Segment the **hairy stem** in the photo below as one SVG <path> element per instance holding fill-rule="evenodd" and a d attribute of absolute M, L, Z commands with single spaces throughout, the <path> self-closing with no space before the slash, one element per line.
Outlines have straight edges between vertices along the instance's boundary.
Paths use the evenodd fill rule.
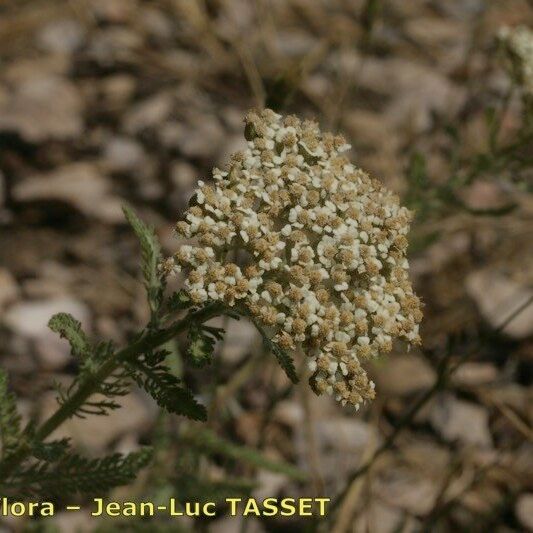
<path fill-rule="evenodd" d="M 27 428 L 18 446 L 4 461 L 0 462 L 0 483 L 8 478 L 31 453 L 33 448 L 32 444 L 44 441 L 48 437 L 63 423 L 74 415 L 77 411 L 110 375 L 127 362 L 132 361 L 141 355 L 162 345 L 194 324 L 202 323 L 224 311 L 219 303 L 214 303 L 194 312 L 189 313 L 180 321 L 165 329 L 151 333 L 117 352 L 103 362 L 95 372 L 80 382 L 75 392 L 33 433 Z"/>

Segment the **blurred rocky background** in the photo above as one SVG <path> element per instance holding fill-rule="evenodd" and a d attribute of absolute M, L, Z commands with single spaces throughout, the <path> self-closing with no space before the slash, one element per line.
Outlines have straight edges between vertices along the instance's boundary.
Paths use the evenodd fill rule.
<path fill-rule="evenodd" d="M 324 128 L 343 132 L 352 145 L 352 160 L 402 195 L 418 211 L 411 235 L 412 276 L 425 305 L 424 350 L 407 352 L 403 345 L 371 368 L 378 388 L 377 400 L 359 414 L 308 393 L 306 385 L 291 388 L 248 324 L 231 322 L 213 369 L 184 373 L 211 411 L 209 428 L 228 441 L 260 450 L 266 457 L 282 459 L 309 473 L 313 482 L 303 487 L 286 475 L 214 458 L 202 458 L 198 472 L 210 480 L 247 475 L 256 498 L 285 495 L 335 496 L 346 485 L 350 473 L 372 455 L 418 398 L 434 385 L 443 353 L 462 362 L 366 473 L 355 480 L 328 530 L 379 533 L 426 531 L 533 531 L 532 375 L 533 353 L 533 306 L 526 307 L 501 331 L 497 326 L 533 295 L 532 143 L 521 145 L 519 165 L 491 149 L 487 112 L 506 102 L 497 140 L 503 147 L 519 126 L 523 109 L 517 92 L 508 93 L 510 82 L 497 52 L 496 35 L 501 26 L 533 23 L 532 2 L 521 0 L 6 0 L 0 2 L 0 363 L 7 370 L 25 416 L 44 417 L 54 406 L 53 381 L 68 381 L 75 371 L 67 346 L 47 329 L 48 318 L 57 311 L 71 312 L 96 337 L 123 342 L 149 317 L 138 269 L 138 244 L 123 219 L 121 204 L 128 201 L 155 228 L 168 254 L 177 246 L 172 230 L 196 183 L 243 145 L 242 116 L 249 107 L 267 104 L 306 117 L 315 117 Z M 168 473 L 191 477 L 182 464 L 186 446 L 176 438 L 183 422 L 173 417 L 161 419 L 155 406 L 139 391 L 124 398 L 124 407 L 110 416 L 71 421 L 64 430 L 85 454 L 128 450 L 166 435 L 158 464 L 132 487 L 120 490 L 119 495 L 164 494 Z M 207 523 L 174 520 L 173 529 L 224 532 L 305 531 L 305 522 L 262 519 L 242 521 L 221 516 Z M 103 526 L 83 513 L 57 516 L 54 525 L 62 531 L 90 531 Z M 456 176 L 472 171 L 475 179 L 459 180 L 452 196 L 441 194 Z M 0 530 L 25 530 L 29 525 L 4 519 Z"/>

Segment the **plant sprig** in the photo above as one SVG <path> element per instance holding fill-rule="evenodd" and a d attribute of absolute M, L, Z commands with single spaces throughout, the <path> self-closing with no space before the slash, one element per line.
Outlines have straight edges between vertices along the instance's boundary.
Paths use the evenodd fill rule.
<path fill-rule="evenodd" d="M 204 324 L 210 319 L 222 315 L 239 318 L 235 311 L 218 302 L 208 302 L 201 306 L 195 306 L 188 296 L 181 291 L 165 297 L 165 277 L 159 266 L 162 260 L 161 247 L 153 229 L 144 223 L 130 207 L 124 207 L 125 216 L 140 241 L 141 253 L 141 266 L 151 315 L 149 323 L 123 349 L 116 349 L 112 342 L 92 342 L 79 321 L 67 313 L 58 313 L 49 320 L 49 327 L 69 343 L 71 352 L 78 365 L 78 373 L 68 387 L 56 385 L 58 409 L 37 428 L 32 422 L 22 429 L 14 395 L 8 389 L 7 374 L 0 368 L 0 488 L 13 495 L 59 497 L 67 486 L 70 493 L 101 493 L 119 485 L 131 482 L 151 458 L 150 448 L 126 455 L 114 454 L 102 458 L 87 459 L 75 452 L 69 439 L 49 440 L 50 435 L 67 420 L 73 417 L 102 416 L 121 406 L 120 398 L 130 392 L 132 384 L 136 384 L 150 394 L 161 408 L 170 413 L 178 414 L 197 421 L 206 421 L 207 415 L 205 407 L 198 402 L 193 393 L 165 362 L 168 352 L 160 348 L 181 333 L 186 333 L 189 340 L 189 359 L 194 366 L 203 367 L 211 362 L 215 343 L 223 338 L 225 330 Z M 296 377 L 291 361 L 281 354 L 274 353 L 293 382 Z M 184 313 L 181 319 L 175 320 L 176 313 Z"/>

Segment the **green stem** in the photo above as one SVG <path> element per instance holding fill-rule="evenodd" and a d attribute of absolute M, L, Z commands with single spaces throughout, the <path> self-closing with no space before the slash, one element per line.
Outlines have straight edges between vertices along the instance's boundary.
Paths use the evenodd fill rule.
<path fill-rule="evenodd" d="M 151 333 L 119 351 L 102 363 L 95 373 L 80 382 L 76 390 L 31 436 L 27 429 L 16 450 L 0 464 L 0 482 L 8 478 L 16 469 L 32 452 L 32 443 L 44 441 L 48 437 L 64 422 L 73 416 L 77 411 L 110 375 L 126 362 L 133 360 L 137 357 L 164 344 L 194 323 L 202 323 L 224 311 L 219 303 L 213 303 L 195 312 L 190 313 L 181 320 L 166 329 Z"/>

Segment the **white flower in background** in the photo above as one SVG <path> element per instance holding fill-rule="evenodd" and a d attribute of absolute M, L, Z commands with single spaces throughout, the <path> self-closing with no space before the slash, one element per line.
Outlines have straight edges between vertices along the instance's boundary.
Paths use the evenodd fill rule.
<path fill-rule="evenodd" d="M 510 60 L 511 74 L 522 86 L 526 94 L 533 96 L 533 31 L 525 26 L 518 26 L 513 28 L 505 27 L 500 29 L 499 36 L 503 43 Z"/>
<path fill-rule="evenodd" d="M 186 273 L 186 290 L 193 301 L 200 304 L 208 300 L 220 300 L 231 306 L 242 306 L 271 334 L 272 340 L 286 351 L 300 349 L 307 355 L 312 375 L 310 382 L 316 394 L 329 393 L 344 404 L 358 405 L 375 397 L 374 387 L 362 365 L 365 360 L 391 350 L 393 339 L 400 338 L 412 344 L 420 343 L 418 325 L 422 317 L 420 300 L 414 294 L 408 278 L 407 237 L 411 213 L 399 204 L 399 199 L 342 155 L 349 147 L 341 136 L 321 132 L 314 121 L 301 121 L 293 116 L 283 117 L 268 109 L 249 113 L 245 118 L 248 148 L 231 156 L 230 162 L 224 170 L 213 169 L 213 185 L 200 182 L 191 206 L 177 225 L 177 232 L 195 244 L 182 245 L 174 257 L 173 269 Z"/>

